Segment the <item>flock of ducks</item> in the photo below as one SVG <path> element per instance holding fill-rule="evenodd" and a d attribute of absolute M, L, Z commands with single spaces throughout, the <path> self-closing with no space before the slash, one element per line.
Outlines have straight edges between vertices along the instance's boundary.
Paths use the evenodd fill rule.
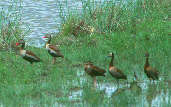
<path fill-rule="evenodd" d="M 93 82 L 95 87 L 96 87 L 96 76 L 105 76 L 106 70 L 105 70 L 94 65 L 93 64 L 93 63 L 89 61 L 84 64 L 84 68 L 85 72 L 93 78 Z M 24 59 L 32 64 L 35 62 L 40 62 L 41 60 L 40 58 L 36 56 L 33 52 L 24 49 L 25 45 L 25 41 L 22 39 L 21 39 L 16 43 L 16 47 L 17 46 L 21 45 L 20 50 L 20 54 L 22 57 Z M 109 64 L 109 72 L 113 78 L 114 77 L 116 79 L 118 86 L 119 84 L 119 80 L 122 79 L 127 80 L 127 76 L 118 68 L 113 64 L 114 62 L 114 54 L 113 52 L 108 55 L 109 58 L 110 56 L 111 60 Z M 44 38 L 48 38 L 48 40 L 46 44 L 46 49 L 47 49 L 49 54 L 53 57 L 53 59 L 52 63 L 55 64 L 57 58 L 59 57 L 64 58 L 64 57 L 61 53 L 59 49 L 54 45 L 50 44 L 51 40 L 51 35 L 46 35 L 42 37 Z M 147 76 L 150 80 L 158 80 L 159 73 L 158 70 L 155 69 L 150 66 L 149 61 L 149 53 L 147 53 L 145 54 L 146 60 L 144 67 L 144 71 Z"/>

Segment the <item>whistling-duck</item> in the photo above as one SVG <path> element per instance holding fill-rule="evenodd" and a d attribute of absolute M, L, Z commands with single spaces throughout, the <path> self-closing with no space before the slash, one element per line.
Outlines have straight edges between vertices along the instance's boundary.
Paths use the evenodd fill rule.
<path fill-rule="evenodd" d="M 152 80 L 150 79 L 154 80 L 158 80 L 159 76 L 158 78 L 159 73 L 156 69 L 151 67 L 149 63 L 149 53 L 147 53 L 145 54 L 146 60 L 144 67 L 144 71 L 149 79 Z"/>
<path fill-rule="evenodd" d="M 40 62 L 40 58 L 38 57 L 32 52 L 28 50 L 26 50 L 24 49 L 25 45 L 25 41 L 22 39 L 21 38 L 17 44 L 16 42 L 16 46 L 21 45 L 20 50 L 20 54 L 22 57 L 22 58 L 26 60 L 32 64 L 34 63 L 32 62 Z"/>
<path fill-rule="evenodd" d="M 50 44 L 51 40 L 51 35 L 49 34 L 45 34 L 47 35 L 43 36 L 43 38 L 48 38 L 48 42 L 46 44 L 46 49 L 47 49 L 49 54 L 53 57 L 53 59 L 52 63 L 55 64 L 56 60 L 57 57 L 61 57 L 64 58 L 64 57 L 61 53 L 59 49 L 55 46 Z"/>
<path fill-rule="evenodd" d="M 88 62 L 84 64 L 84 68 L 85 72 L 93 78 L 94 87 L 96 87 L 96 76 L 105 76 L 105 72 L 107 72 L 105 70 L 98 67 L 94 65 L 90 62 Z"/>
<path fill-rule="evenodd" d="M 112 77 L 116 78 L 118 84 L 119 86 L 119 79 L 127 79 L 126 75 L 119 69 L 117 68 L 113 65 L 114 57 L 114 53 L 113 52 L 109 54 L 108 57 L 112 57 L 111 60 L 110 64 L 109 65 L 109 72 L 112 76 Z"/>

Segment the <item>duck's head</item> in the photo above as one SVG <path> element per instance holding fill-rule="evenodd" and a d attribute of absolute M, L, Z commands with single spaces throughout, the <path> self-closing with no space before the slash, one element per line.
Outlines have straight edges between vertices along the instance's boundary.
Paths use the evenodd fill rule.
<path fill-rule="evenodd" d="M 16 46 L 23 45 L 25 44 L 25 41 L 22 39 L 20 39 L 16 44 Z"/>
<path fill-rule="evenodd" d="M 51 34 L 46 34 L 46 35 L 41 38 L 46 38 L 51 39 Z"/>
<path fill-rule="evenodd" d="M 51 40 L 51 34 L 47 34 L 41 38 L 43 38 L 43 39 L 47 40 L 48 39 L 48 41 L 46 43 L 46 45 L 50 44 Z"/>

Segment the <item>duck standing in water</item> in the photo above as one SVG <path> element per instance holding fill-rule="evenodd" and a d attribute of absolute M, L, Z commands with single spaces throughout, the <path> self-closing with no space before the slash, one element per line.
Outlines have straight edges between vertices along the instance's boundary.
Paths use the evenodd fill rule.
<path fill-rule="evenodd" d="M 113 63 L 114 61 L 114 53 L 113 52 L 111 53 L 107 56 L 112 58 L 111 59 L 109 66 L 109 72 L 112 76 L 113 77 L 117 80 L 117 83 L 119 87 L 119 80 L 121 79 L 125 79 L 126 81 L 127 77 L 120 69 L 119 70 L 116 66 L 115 67 Z"/>
<path fill-rule="evenodd" d="M 46 48 L 48 51 L 48 52 L 53 58 L 52 64 L 55 64 L 56 60 L 57 57 L 61 57 L 64 58 L 64 57 L 61 53 L 59 49 L 55 46 L 51 44 L 50 45 L 51 39 L 51 35 L 47 34 L 44 36 L 42 37 L 44 38 L 48 38 L 48 40 L 46 44 Z"/>
<path fill-rule="evenodd" d="M 90 62 L 88 62 L 84 64 L 84 68 L 85 72 L 93 78 L 93 83 L 95 88 L 96 86 L 96 76 L 105 76 L 106 71 L 105 70 L 98 67 L 94 65 Z"/>
<path fill-rule="evenodd" d="M 149 53 L 147 53 L 145 54 L 146 60 L 144 67 L 144 71 L 147 76 L 151 81 L 151 79 L 154 80 L 158 80 L 159 76 L 158 78 L 159 73 L 157 69 L 156 71 L 156 69 L 151 67 L 149 63 Z"/>

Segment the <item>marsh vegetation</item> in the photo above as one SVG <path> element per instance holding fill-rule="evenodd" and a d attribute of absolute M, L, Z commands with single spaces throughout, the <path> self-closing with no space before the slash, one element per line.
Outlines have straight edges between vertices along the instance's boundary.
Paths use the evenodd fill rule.
<path fill-rule="evenodd" d="M 0 95 L 0 105 L 5 106 L 76 106 L 120 106 L 124 107 L 131 106 L 167 106 L 171 105 L 170 93 L 171 75 L 170 71 L 171 69 L 171 21 L 171 15 L 169 11 L 171 10 L 171 0 L 138 0 L 135 2 L 127 2 L 129 3 L 120 2 L 116 4 L 108 2 L 105 2 L 100 5 L 94 6 L 95 2 L 83 1 L 83 12 L 80 16 L 76 16 L 71 13 L 66 17 L 63 20 L 59 34 L 53 34 L 52 44 L 58 45 L 62 53 L 66 59 L 58 58 L 55 65 L 51 64 L 52 58 L 44 47 L 38 48 L 31 46 L 27 46 L 26 49 L 31 50 L 42 59 L 42 63 L 36 63 L 32 66 L 18 55 L 18 50 L 15 46 L 11 45 L 21 38 L 22 32 L 28 32 L 20 30 L 19 20 L 14 20 L 11 22 L 6 24 L 2 19 L 8 21 L 8 18 L 3 18 L 5 14 L 0 14 L 1 21 L 0 22 L 1 31 L 0 36 Z M 110 59 L 105 58 L 109 52 L 115 52 L 115 65 L 123 70 L 124 74 L 126 74 L 128 79 L 128 84 L 124 81 L 120 81 L 120 88 L 117 88 L 116 80 L 109 74 L 108 70 Z M 107 72 L 105 77 L 97 77 L 97 88 L 93 88 L 92 78 L 84 72 L 83 63 L 87 61 L 91 61 L 96 65 L 108 71 Z M 148 50 L 150 54 L 149 59 L 151 65 L 159 70 L 160 73 L 158 81 L 150 82 L 144 72 L 145 54 Z M 136 74 L 138 79 L 134 79 L 134 71 Z"/>

